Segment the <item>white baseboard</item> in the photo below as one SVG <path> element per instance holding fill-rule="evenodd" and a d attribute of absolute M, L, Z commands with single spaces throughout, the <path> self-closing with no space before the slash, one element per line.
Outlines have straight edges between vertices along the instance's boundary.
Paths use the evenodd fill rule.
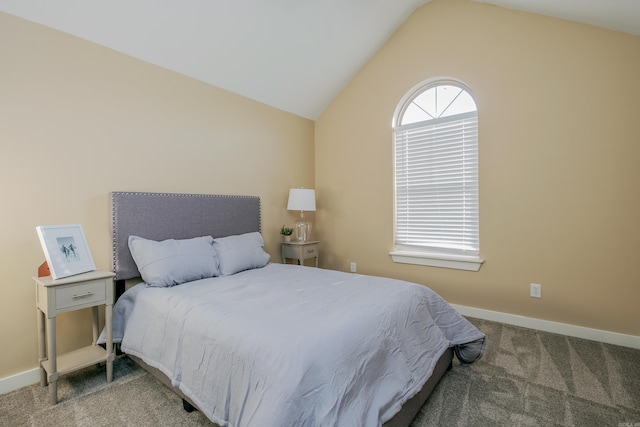
<path fill-rule="evenodd" d="M 35 368 L 30 370 L 7 377 L 3 378 L 0 378 L 0 394 L 4 394 L 18 389 L 27 386 L 40 382 L 39 368 Z"/>
<path fill-rule="evenodd" d="M 640 349 L 640 336 L 628 335 L 602 330 L 543 320 L 505 313 L 453 304 L 450 304 L 462 315 L 480 319 L 494 321 L 507 324 L 554 333 L 606 343 L 616 345 L 638 349 Z"/>

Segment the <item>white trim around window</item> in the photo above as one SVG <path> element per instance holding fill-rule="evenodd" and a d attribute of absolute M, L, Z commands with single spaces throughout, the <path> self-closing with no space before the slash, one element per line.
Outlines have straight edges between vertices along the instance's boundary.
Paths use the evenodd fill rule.
<path fill-rule="evenodd" d="M 471 91 L 464 83 L 450 79 L 435 79 L 426 82 L 407 93 L 396 109 L 393 120 L 394 170 L 394 246 L 390 254 L 394 262 L 475 271 L 479 270 L 484 261 L 479 256 L 478 113 L 476 103 Z"/>
<path fill-rule="evenodd" d="M 395 263 L 400 263 L 429 266 L 462 270 L 471 271 L 478 271 L 485 260 L 476 256 L 468 255 L 459 255 L 439 253 L 423 252 L 393 251 L 389 253 Z"/>

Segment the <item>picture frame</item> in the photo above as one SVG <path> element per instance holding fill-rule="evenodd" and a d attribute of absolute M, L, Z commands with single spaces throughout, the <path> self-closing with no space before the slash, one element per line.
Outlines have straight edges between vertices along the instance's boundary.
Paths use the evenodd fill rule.
<path fill-rule="evenodd" d="M 38 226 L 36 228 L 52 277 L 54 280 L 86 272 L 96 270 L 81 224 L 68 224 L 63 225 Z"/>

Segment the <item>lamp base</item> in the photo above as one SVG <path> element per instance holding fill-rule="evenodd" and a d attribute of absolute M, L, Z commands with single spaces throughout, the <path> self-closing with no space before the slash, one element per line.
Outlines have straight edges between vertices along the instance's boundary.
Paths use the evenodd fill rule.
<path fill-rule="evenodd" d="M 305 212 L 301 211 L 301 217 L 294 223 L 295 237 L 296 242 L 305 242 L 310 239 L 312 225 L 304 217 L 304 213 Z"/>

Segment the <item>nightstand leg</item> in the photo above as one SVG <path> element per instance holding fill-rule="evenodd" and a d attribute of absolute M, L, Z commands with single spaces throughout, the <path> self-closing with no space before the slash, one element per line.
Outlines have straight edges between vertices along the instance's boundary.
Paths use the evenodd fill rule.
<path fill-rule="evenodd" d="M 53 405 L 57 404 L 57 380 L 58 376 L 57 371 L 57 361 L 56 338 L 56 317 L 47 318 L 47 327 L 48 361 L 50 369 L 49 376 L 49 385 L 50 403 Z"/>
<path fill-rule="evenodd" d="M 56 405 L 57 403 L 57 380 L 52 380 L 54 381 L 50 381 L 49 385 L 50 403 L 52 405 Z"/>
<path fill-rule="evenodd" d="M 39 359 L 40 381 L 41 386 L 47 386 L 47 375 L 46 371 L 42 365 L 43 361 L 47 358 L 46 347 L 45 322 L 45 315 L 40 309 L 36 309 L 37 313 L 38 342 L 39 352 Z"/>
<path fill-rule="evenodd" d="M 99 335 L 99 315 L 98 308 L 99 307 L 96 306 L 92 307 L 93 322 L 92 325 L 92 339 L 93 337 L 92 345 L 96 345 Z"/>
<path fill-rule="evenodd" d="M 112 305 L 108 303 L 105 307 L 105 319 L 106 341 L 107 360 L 106 364 L 107 382 L 111 382 L 113 377 L 113 361 L 114 357 L 113 352 L 113 345 L 112 322 Z"/>

